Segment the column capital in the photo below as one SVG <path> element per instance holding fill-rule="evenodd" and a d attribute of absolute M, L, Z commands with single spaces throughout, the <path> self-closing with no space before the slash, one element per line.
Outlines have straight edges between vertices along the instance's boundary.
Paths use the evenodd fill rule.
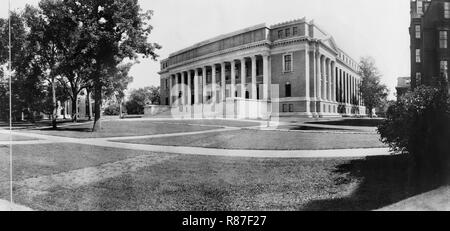
<path fill-rule="evenodd" d="M 322 55 L 321 54 L 318 50 L 315 50 L 316 58 L 319 58 L 320 59 Z"/>

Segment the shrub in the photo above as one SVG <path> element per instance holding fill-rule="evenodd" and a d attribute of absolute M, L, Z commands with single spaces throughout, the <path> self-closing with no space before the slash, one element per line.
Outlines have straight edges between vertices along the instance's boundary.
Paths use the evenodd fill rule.
<path fill-rule="evenodd" d="M 144 107 L 145 105 L 141 102 L 135 100 L 131 100 L 126 102 L 125 106 L 128 114 L 133 115 L 140 115 L 144 114 Z"/>
<path fill-rule="evenodd" d="M 109 105 L 109 106 L 105 108 L 104 113 L 104 115 L 111 116 L 115 116 L 120 114 L 120 109 L 118 105 L 116 105 L 112 104 L 114 105 Z"/>
<path fill-rule="evenodd" d="M 391 149 L 397 153 L 406 153 L 412 156 L 414 161 L 413 172 L 415 175 L 419 187 L 422 187 L 424 182 L 435 184 L 441 184 L 448 181 L 450 163 L 449 141 L 450 130 L 449 101 L 448 96 L 444 90 L 440 90 L 436 88 L 422 86 L 411 92 L 409 92 L 402 97 L 393 105 L 388 108 L 386 115 L 386 120 L 378 126 L 378 131 L 381 136 L 381 141 L 389 145 Z"/>

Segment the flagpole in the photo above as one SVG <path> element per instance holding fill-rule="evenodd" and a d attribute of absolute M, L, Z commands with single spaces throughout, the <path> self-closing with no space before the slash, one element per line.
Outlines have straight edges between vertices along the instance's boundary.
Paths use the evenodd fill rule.
<path fill-rule="evenodd" d="M 12 153 L 12 83 L 11 85 L 12 79 L 12 71 L 11 65 L 12 61 L 11 54 L 11 46 L 12 48 L 11 39 L 11 0 L 9 0 L 8 5 L 8 11 L 9 21 L 8 19 L 9 25 L 8 24 L 9 30 L 9 61 L 8 65 L 9 81 L 9 93 L 10 91 L 9 98 L 9 107 L 10 105 L 9 111 L 9 115 L 10 135 L 10 194 L 11 210 L 13 210 L 12 206 L 13 206 L 14 201 L 13 200 L 13 171 L 12 169 L 13 165 L 12 160 L 13 162 Z"/>

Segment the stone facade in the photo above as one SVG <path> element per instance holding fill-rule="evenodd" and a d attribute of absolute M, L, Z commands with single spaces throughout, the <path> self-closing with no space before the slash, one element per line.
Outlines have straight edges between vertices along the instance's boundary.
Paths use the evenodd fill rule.
<path fill-rule="evenodd" d="M 78 119 L 82 119 L 93 118 L 94 101 L 92 97 L 92 93 L 90 93 L 90 99 L 89 103 L 88 103 L 86 90 L 83 90 L 78 96 L 76 108 L 77 108 L 77 112 Z M 57 118 L 60 119 L 71 119 L 72 117 L 72 106 L 72 102 L 73 101 L 70 100 L 63 102 L 58 101 Z"/>
<path fill-rule="evenodd" d="M 211 39 L 174 53 L 161 62 L 161 104 L 172 106 L 171 114 L 186 117 L 264 118 L 275 116 L 327 117 L 358 115 L 365 115 L 365 110 L 358 87 L 361 82 L 357 63 L 336 45 L 333 37 L 320 28 L 313 22 L 304 18 L 269 26 L 262 24 Z"/>

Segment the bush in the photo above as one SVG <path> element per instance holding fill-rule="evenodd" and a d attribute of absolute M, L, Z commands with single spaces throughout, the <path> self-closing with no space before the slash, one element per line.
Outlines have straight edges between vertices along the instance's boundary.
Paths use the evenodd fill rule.
<path fill-rule="evenodd" d="M 118 105 L 109 105 L 109 106 L 105 108 L 104 113 L 104 115 L 111 116 L 116 116 L 120 114 L 120 109 Z"/>
<path fill-rule="evenodd" d="M 129 100 L 131 101 L 127 101 L 125 106 L 128 114 L 133 115 L 140 115 L 144 114 L 144 104 L 138 101 L 134 100 Z"/>
<path fill-rule="evenodd" d="M 381 136 L 381 141 L 389 145 L 391 149 L 397 153 L 402 153 L 412 155 L 414 162 L 414 166 L 411 166 L 419 187 L 426 187 L 424 184 L 437 186 L 438 184 L 447 183 L 449 178 L 450 158 L 450 150 L 449 139 L 450 131 L 449 100 L 445 91 L 430 87 L 421 86 L 412 92 L 409 92 L 402 97 L 393 105 L 388 108 L 386 115 L 386 120 L 378 126 L 378 131 Z"/>

